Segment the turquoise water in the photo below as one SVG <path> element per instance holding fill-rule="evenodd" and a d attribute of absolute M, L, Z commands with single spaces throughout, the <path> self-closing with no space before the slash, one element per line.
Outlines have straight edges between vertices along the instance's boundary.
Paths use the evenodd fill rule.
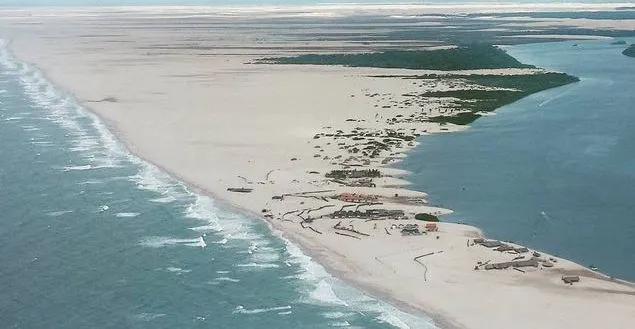
<path fill-rule="evenodd" d="M 95 116 L 76 104 L 72 97 L 48 83 L 37 70 L 12 58 L 5 48 L 0 49 L 0 222 L 0 328 L 180 328 L 435 328 L 427 318 L 406 314 L 385 303 L 373 299 L 335 279 L 288 242 L 272 234 L 261 220 L 222 205 L 212 199 L 189 191 L 187 187 L 125 151 Z"/>
<path fill-rule="evenodd" d="M 404 162 L 403 167 L 414 172 L 410 177 L 415 187 L 429 192 L 432 202 L 456 210 L 449 220 L 477 225 L 489 236 L 510 240 L 554 253 L 586 265 L 594 264 L 608 274 L 635 281 L 635 134 L 635 60 L 620 54 L 624 47 L 604 40 L 598 41 L 522 45 L 509 48 L 509 53 L 521 61 L 581 77 L 581 82 L 532 95 L 497 111 L 498 115 L 481 118 L 466 132 L 426 137 Z"/>

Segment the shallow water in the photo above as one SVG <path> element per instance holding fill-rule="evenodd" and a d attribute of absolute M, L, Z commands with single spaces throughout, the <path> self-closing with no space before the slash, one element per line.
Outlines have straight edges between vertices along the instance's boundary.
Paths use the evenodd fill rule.
<path fill-rule="evenodd" d="M 334 279 L 295 247 L 272 233 L 260 219 L 220 205 L 212 199 L 189 191 L 187 187 L 152 166 L 128 154 L 95 116 L 76 104 L 71 95 L 55 88 L 35 69 L 12 58 L 5 48 L 0 47 L 0 218 L 0 328 L 317 328 L 336 327 L 359 328 L 435 328 L 429 319 L 406 314 Z"/>
<path fill-rule="evenodd" d="M 481 228 L 491 237 L 510 240 L 554 253 L 586 265 L 594 264 L 608 274 L 635 281 L 635 173 L 635 95 L 635 59 L 621 55 L 624 45 L 610 45 L 611 40 L 538 44 L 509 47 L 509 53 L 520 61 L 578 76 L 581 82 L 535 94 L 498 110 L 497 115 L 480 118 L 465 132 L 425 137 L 401 166 L 413 172 L 410 178 L 415 188 L 427 191 L 433 204 L 440 204 L 455 211 L 449 220 L 471 224 Z"/>

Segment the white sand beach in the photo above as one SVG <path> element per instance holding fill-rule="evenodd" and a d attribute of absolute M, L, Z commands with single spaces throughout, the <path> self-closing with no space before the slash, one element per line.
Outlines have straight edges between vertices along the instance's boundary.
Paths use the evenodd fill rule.
<path fill-rule="evenodd" d="M 453 132 L 466 127 L 426 122 L 421 119 L 455 112 L 438 98 L 417 104 L 404 95 L 413 92 L 447 90 L 466 87 L 455 81 L 441 78 L 427 83 L 381 76 L 438 73 L 450 76 L 460 74 L 525 74 L 537 71 L 532 69 L 481 70 L 445 72 L 327 66 L 249 64 L 258 58 L 307 52 L 370 50 L 382 47 L 379 43 L 370 46 L 344 39 L 311 41 L 311 33 L 324 32 L 321 26 L 313 26 L 309 32 L 289 33 L 298 26 L 282 26 L 252 13 L 215 15 L 211 9 L 195 14 L 183 8 L 117 10 L 79 9 L 66 16 L 58 10 L 25 11 L 7 10 L 0 17 L 0 37 L 8 42 L 11 52 L 22 61 L 33 64 L 62 89 L 71 92 L 80 103 L 100 116 L 130 151 L 198 189 L 232 205 L 262 215 L 274 231 L 290 239 L 332 273 L 358 287 L 407 310 L 416 309 L 432 316 L 442 328 L 494 329 L 499 328 L 632 328 L 635 323 L 635 287 L 539 250 L 518 251 L 521 246 L 504 244 L 511 249 L 497 251 L 479 244 L 482 233 L 475 227 L 441 222 L 422 235 L 404 236 L 400 232 L 408 224 L 425 224 L 413 218 L 416 213 L 446 214 L 451 211 L 429 205 L 424 192 L 407 190 L 406 173 L 389 167 L 417 145 L 416 140 L 398 139 L 372 157 L 349 151 L 370 140 L 385 140 L 387 134 L 411 136 Z M 352 169 L 378 169 L 383 177 L 373 179 L 373 186 L 353 186 L 324 177 L 329 170 Z M 353 210 L 404 211 L 388 219 L 330 218 L 339 209 Z M 531 261 L 530 266 L 485 271 L 486 265 L 520 260 Z M 369 196 L 378 204 L 361 206 L 346 199 L 347 193 Z M 410 49 L 445 45 L 436 40 L 408 40 Z M 578 276 L 581 280 L 571 285 L 563 283 L 562 276 Z M 611 28 L 625 25 L 599 23 L 590 26 Z M 390 14 L 409 14 L 411 9 L 402 8 Z M 239 188 L 250 193 L 232 192 L 227 188 Z"/>

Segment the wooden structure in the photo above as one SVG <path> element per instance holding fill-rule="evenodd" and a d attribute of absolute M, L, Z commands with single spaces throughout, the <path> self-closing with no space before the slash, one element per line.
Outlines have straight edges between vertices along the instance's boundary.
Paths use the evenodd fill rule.
<path fill-rule="evenodd" d="M 419 230 L 419 226 L 416 224 L 408 224 L 404 226 L 401 231 L 401 234 L 405 236 L 410 235 L 410 236 L 415 235 L 421 235 L 426 232 L 422 232 Z"/>
<path fill-rule="evenodd" d="M 569 284 L 571 285 L 576 282 L 578 282 L 580 281 L 580 277 L 578 276 L 564 276 L 563 275 L 562 280 L 565 284 Z"/>
<path fill-rule="evenodd" d="M 426 231 L 431 232 L 437 232 L 438 230 L 438 225 L 435 223 L 427 223 L 425 226 Z"/>
<path fill-rule="evenodd" d="M 376 195 L 369 195 L 353 193 L 342 193 L 336 198 L 343 202 L 358 203 L 372 203 L 377 201 L 379 197 Z"/>

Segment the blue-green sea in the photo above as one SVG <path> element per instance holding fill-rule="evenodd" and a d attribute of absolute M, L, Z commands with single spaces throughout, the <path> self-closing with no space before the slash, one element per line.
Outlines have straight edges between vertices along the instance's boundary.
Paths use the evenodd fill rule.
<path fill-rule="evenodd" d="M 548 251 L 583 264 L 597 266 L 602 272 L 635 282 L 635 59 L 620 54 L 626 45 L 613 45 L 611 40 L 534 44 L 509 47 L 508 52 L 522 62 L 578 76 L 581 82 L 535 94 L 497 110 L 497 115 L 480 118 L 465 132 L 424 137 L 401 166 L 413 172 L 410 176 L 414 188 L 430 192 L 430 202 L 451 208 L 456 212 L 447 219 L 479 226 L 490 237 L 514 241 Z M 632 38 L 626 40 L 628 44 L 635 42 Z"/>
<path fill-rule="evenodd" d="M 241 328 L 436 328 L 428 317 L 406 314 L 385 303 L 372 298 L 332 277 L 296 247 L 271 232 L 262 220 L 220 204 L 211 198 L 194 193 L 183 184 L 128 153 L 110 133 L 97 117 L 76 104 L 73 97 L 49 83 L 38 70 L 13 58 L 5 47 L 0 49 L 0 328 L 42 329 L 127 328 Z"/>

